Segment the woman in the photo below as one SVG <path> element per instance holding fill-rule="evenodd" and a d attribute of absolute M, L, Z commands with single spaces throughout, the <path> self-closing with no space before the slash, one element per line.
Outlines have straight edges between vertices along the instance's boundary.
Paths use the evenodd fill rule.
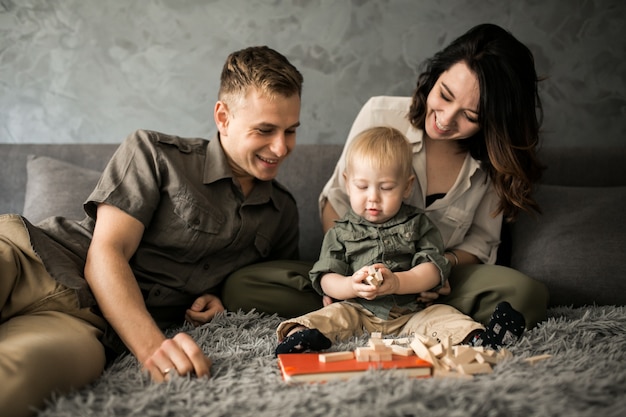
<path fill-rule="evenodd" d="M 507 301 L 525 316 L 527 327 L 531 328 L 546 317 L 548 294 L 544 285 L 510 268 L 495 265 L 503 220 L 514 221 L 520 211 L 538 211 L 539 207 L 532 196 L 533 185 L 540 177 L 541 167 L 535 156 L 542 113 L 533 56 L 529 49 L 501 27 L 491 24 L 483 24 L 474 27 L 426 62 L 425 71 L 419 76 L 413 97 L 374 97 L 365 104 L 353 124 L 347 143 L 360 132 L 372 126 L 383 125 L 394 127 L 406 135 L 412 144 L 414 168 L 417 176 L 412 195 L 407 202 L 423 209 L 440 230 L 445 241 L 446 255 L 453 266 L 448 286 L 436 293 L 422 293 L 422 301 L 431 302 L 435 300 L 451 305 L 480 322 L 487 323 L 498 302 Z M 325 231 L 348 210 L 349 204 L 344 185 L 345 147 L 335 170 L 320 196 L 320 208 Z M 261 272 L 254 266 L 230 277 L 226 285 L 235 288 L 248 277 L 250 281 L 264 281 L 272 275 L 283 276 L 295 285 L 305 279 L 307 272 L 281 269 L 280 263 L 275 263 Z M 310 298 L 310 293 L 303 293 L 302 299 Z"/>

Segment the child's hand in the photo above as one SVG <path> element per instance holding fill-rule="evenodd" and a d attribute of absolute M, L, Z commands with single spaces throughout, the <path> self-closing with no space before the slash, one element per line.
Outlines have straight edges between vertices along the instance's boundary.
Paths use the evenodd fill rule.
<path fill-rule="evenodd" d="M 382 264 L 376 264 L 375 267 L 379 270 L 383 277 L 383 281 L 381 285 L 377 289 L 377 296 L 395 294 L 397 294 L 399 286 L 399 279 L 397 275 L 387 268 Z"/>
<path fill-rule="evenodd" d="M 379 287 L 374 286 L 367 283 L 366 279 L 369 274 L 368 267 L 363 267 L 355 272 L 351 277 L 352 283 L 352 288 L 357 297 L 362 298 L 369 300 L 372 300 L 376 298 L 378 294 Z"/>

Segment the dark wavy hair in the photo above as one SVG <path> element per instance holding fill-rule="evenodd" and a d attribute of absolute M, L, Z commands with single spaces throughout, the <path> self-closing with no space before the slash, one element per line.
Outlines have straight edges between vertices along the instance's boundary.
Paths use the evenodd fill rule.
<path fill-rule="evenodd" d="M 534 183 L 541 177 L 543 168 L 535 155 L 539 145 L 539 130 L 544 115 L 538 92 L 538 78 L 535 68 L 533 55 L 529 49 L 509 32 L 495 24 L 482 24 L 472 28 L 425 62 L 425 70 L 419 75 L 408 116 L 414 128 L 424 129 L 427 109 L 426 99 L 441 74 L 457 63 L 464 62 L 477 76 L 480 94 L 478 117 L 480 129 L 473 137 L 457 141 L 461 150 L 470 152 L 471 156 L 479 161 L 490 177 L 501 202 L 495 214 L 502 213 L 507 222 L 515 220 L 520 210 L 541 212 L 533 196 Z"/>

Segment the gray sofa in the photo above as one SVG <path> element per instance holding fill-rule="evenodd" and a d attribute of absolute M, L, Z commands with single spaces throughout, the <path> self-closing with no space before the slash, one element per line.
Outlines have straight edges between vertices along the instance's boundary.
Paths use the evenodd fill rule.
<path fill-rule="evenodd" d="M 523 216 L 511 227 L 505 227 L 498 263 L 512 266 L 546 283 L 551 292 L 551 305 L 626 305 L 626 280 L 623 273 L 626 268 L 626 222 L 623 217 L 626 207 L 626 148 L 554 148 L 544 147 L 539 154 L 547 168 L 536 195 L 543 208 L 542 216 Z M 112 144 L 0 144 L 0 213 L 22 213 L 35 223 L 49 215 L 62 215 L 77 218 L 82 216 L 82 202 L 96 182 L 98 175 L 118 145 Z M 300 212 L 301 237 L 300 242 L 302 259 L 312 260 L 317 257 L 322 235 L 317 206 L 317 198 L 342 149 L 342 145 L 298 145 L 281 169 L 279 180 L 291 190 L 297 200 Z"/>
<path fill-rule="evenodd" d="M 614 149 L 544 148 L 540 154 L 548 167 L 537 196 L 545 211 L 541 217 L 523 217 L 511 228 L 506 228 L 499 263 L 507 263 L 546 283 L 552 293 L 548 319 L 526 333 L 521 341 L 510 347 L 513 358 L 497 365 L 493 373 L 468 380 L 441 377 L 415 381 L 389 372 L 369 372 L 351 380 L 308 387 L 292 386 L 283 382 L 273 353 L 276 343 L 275 330 L 282 318 L 258 313 L 228 312 L 197 328 L 186 326 L 171 331 L 187 331 L 213 360 L 210 380 L 178 377 L 166 384 L 151 384 L 132 355 L 121 355 L 98 380 L 76 391 L 55 396 L 40 413 L 39 417 L 89 416 L 239 416 L 244 417 L 305 416 L 421 416 L 441 417 L 490 416 L 596 416 L 621 417 L 626 407 L 626 340 L 625 273 L 626 223 L 622 217 L 626 203 L 626 148 Z M 88 195 L 116 145 L 64 145 L 0 144 L 0 212 L 21 212 L 35 222 L 51 214 L 82 217 L 81 202 Z M 316 199 L 343 147 L 336 145 L 298 145 L 281 170 L 280 180 L 292 190 L 299 204 L 301 219 L 301 251 L 304 259 L 315 259 L 322 239 Z M 333 345 L 333 350 L 351 350 L 368 343 L 366 335 Z M 548 354 L 551 358 L 530 366 L 526 358 Z"/>

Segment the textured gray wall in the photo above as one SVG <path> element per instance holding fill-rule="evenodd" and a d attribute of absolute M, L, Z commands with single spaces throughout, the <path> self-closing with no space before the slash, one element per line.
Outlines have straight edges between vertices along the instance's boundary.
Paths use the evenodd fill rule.
<path fill-rule="evenodd" d="M 625 25 L 626 7 L 623 0 L 514 0 L 273 0 L 0 0 L 0 142 L 120 142 L 128 133 L 140 127 L 188 136 L 209 136 L 215 131 L 212 116 L 220 69 L 229 52 L 251 45 L 266 44 L 286 54 L 306 77 L 299 143 L 342 143 L 360 106 L 372 95 L 411 95 L 420 62 L 476 23 L 491 22 L 505 26 L 534 51 L 539 73 L 549 77 L 540 87 L 545 107 L 544 138 L 545 145 L 577 145 L 591 143 L 601 146 L 623 144 L 626 137 L 626 38 Z"/>

